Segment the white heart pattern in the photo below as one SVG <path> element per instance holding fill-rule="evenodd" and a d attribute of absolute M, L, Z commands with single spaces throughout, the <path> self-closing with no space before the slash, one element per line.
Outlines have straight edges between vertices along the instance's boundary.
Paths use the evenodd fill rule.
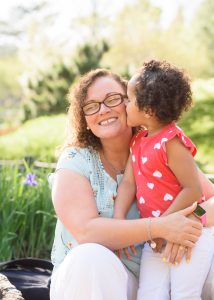
<path fill-rule="evenodd" d="M 138 175 L 141 175 L 141 173 L 142 172 L 138 171 Z"/>
<path fill-rule="evenodd" d="M 161 143 L 163 143 L 169 140 L 167 139 L 169 138 L 162 138 L 161 141 Z"/>
<path fill-rule="evenodd" d="M 167 193 L 164 195 L 164 201 L 172 201 L 173 200 L 173 196 L 171 194 Z"/>
<path fill-rule="evenodd" d="M 162 177 L 162 173 L 160 171 L 156 170 L 153 174 L 154 178 L 155 177 L 161 178 Z"/>
<path fill-rule="evenodd" d="M 152 211 L 152 215 L 155 217 L 159 217 L 160 215 L 160 210 L 155 210 L 157 211 Z"/>
<path fill-rule="evenodd" d="M 154 146 L 154 149 L 160 149 L 161 145 L 160 143 L 156 143 Z"/>
<path fill-rule="evenodd" d="M 142 157 L 142 163 L 145 164 L 147 162 L 148 158 L 146 157 Z"/>
<path fill-rule="evenodd" d="M 186 142 L 186 141 L 184 137 L 185 136 L 182 136 L 182 140 L 185 144 Z"/>
<path fill-rule="evenodd" d="M 153 189 L 154 187 L 154 183 L 147 183 L 148 188 Z"/>
<path fill-rule="evenodd" d="M 132 161 L 135 162 L 135 155 L 132 155 Z"/>
<path fill-rule="evenodd" d="M 145 199 L 141 196 L 139 200 L 139 202 L 140 204 L 144 204 L 145 203 Z"/>

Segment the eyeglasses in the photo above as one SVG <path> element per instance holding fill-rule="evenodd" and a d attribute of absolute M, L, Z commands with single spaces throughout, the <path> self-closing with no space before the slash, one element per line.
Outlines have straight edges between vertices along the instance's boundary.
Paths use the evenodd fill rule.
<path fill-rule="evenodd" d="M 100 102 L 91 100 L 91 101 L 82 106 L 83 111 L 86 117 L 94 114 L 100 111 L 101 105 L 102 104 L 103 104 L 107 107 L 112 108 L 110 107 L 115 107 L 121 104 L 127 97 L 126 95 L 123 95 L 119 93 L 110 93 L 109 95 L 108 93 L 104 100 Z"/>

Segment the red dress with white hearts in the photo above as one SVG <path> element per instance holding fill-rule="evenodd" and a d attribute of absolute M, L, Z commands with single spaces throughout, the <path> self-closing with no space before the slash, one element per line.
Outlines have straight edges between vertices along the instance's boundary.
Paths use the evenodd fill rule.
<path fill-rule="evenodd" d="M 197 151 L 195 146 L 192 142 L 175 123 L 171 123 L 166 126 L 159 132 L 151 136 L 147 136 L 148 132 L 147 130 L 141 131 L 134 136 L 131 142 L 132 163 L 133 167 L 136 185 L 136 190 L 137 204 L 141 217 L 157 217 L 166 211 L 182 188 L 177 179 L 167 164 L 167 155 L 165 145 L 167 142 L 177 136 L 183 144 L 183 145 L 189 149 L 194 157 Z"/>

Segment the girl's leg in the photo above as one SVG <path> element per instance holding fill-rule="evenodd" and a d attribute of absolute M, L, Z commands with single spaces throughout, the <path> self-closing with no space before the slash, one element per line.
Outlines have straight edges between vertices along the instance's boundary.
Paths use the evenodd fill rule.
<path fill-rule="evenodd" d="M 211 267 L 210 269 L 207 277 L 203 288 L 202 297 L 203 300 L 214 300 L 214 256 L 213 254 L 212 264 L 211 262 Z"/>
<path fill-rule="evenodd" d="M 139 290 L 138 288 L 137 300 L 166 300 L 170 299 L 170 270 L 169 265 L 163 262 L 160 253 L 154 253 L 150 246 L 146 243 L 143 250 L 142 254 L 140 271 Z"/>
<path fill-rule="evenodd" d="M 214 252 L 214 237 L 212 233 L 212 228 L 204 228 L 202 234 L 200 238 L 193 249 L 191 259 L 189 264 L 187 264 L 184 258 L 179 265 L 171 268 L 171 299 L 174 300 L 201 300 L 202 289 L 211 265 L 212 260 Z"/>
<path fill-rule="evenodd" d="M 50 296 L 50 300 L 119 300 L 135 300 L 137 291 L 138 283 L 136 278 L 129 273 L 116 255 L 108 249 L 98 244 L 89 243 L 80 245 L 75 248 L 68 253 L 64 260 L 54 273 L 52 277 Z"/>

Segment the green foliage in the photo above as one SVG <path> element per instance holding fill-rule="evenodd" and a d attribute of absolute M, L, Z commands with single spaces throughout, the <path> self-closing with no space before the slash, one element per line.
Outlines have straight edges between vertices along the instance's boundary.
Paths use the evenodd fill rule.
<path fill-rule="evenodd" d="M 103 41 L 97 44 L 87 43 L 78 47 L 76 53 L 72 59 L 72 63 L 68 65 L 61 61 L 59 61 L 46 71 L 39 71 L 37 75 L 28 80 L 27 88 L 26 88 L 23 102 L 24 118 L 26 120 L 39 116 L 57 113 L 65 112 L 68 105 L 66 101 L 66 96 L 70 87 L 77 77 L 94 68 L 100 67 L 100 61 L 105 51 L 108 51 L 108 46 L 106 42 Z"/>
<path fill-rule="evenodd" d="M 123 74 L 128 72 L 131 76 L 146 60 L 155 59 L 167 60 L 177 65 L 186 69 L 194 78 L 205 77 L 209 74 L 208 70 L 214 70 L 213 64 L 210 64 L 211 60 L 208 56 L 207 48 L 209 44 L 210 55 L 214 53 L 213 43 L 214 13 L 213 9 L 214 3 L 212 0 L 204 0 L 200 6 L 202 10 L 207 10 L 207 17 L 203 16 L 203 22 L 201 16 L 196 18 L 195 22 L 185 19 L 182 7 L 178 9 L 176 15 L 168 26 L 163 26 L 161 17 L 162 13 L 161 9 L 155 6 L 152 1 L 144 0 L 137 0 L 130 4 L 126 5 L 119 13 L 113 25 L 111 40 L 111 49 L 104 55 L 103 62 L 116 72 Z M 206 40 L 201 38 L 197 28 L 199 27 L 205 31 L 209 32 L 209 36 Z M 210 2 L 206 9 L 202 6 L 204 2 Z"/>
<path fill-rule="evenodd" d="M 109 50 L 109 48 L 108 44 L 104 41 L 102 43 L 93 45 L 92 47 L 92 44 L 87 43 L 77 48 L 77 54 L 75 58 L 74 57 L 74 62 L 77 68 L 79 76 L 93 69 L 100 67 L 100 62 L 102 58 L 103 54 Z"/>
<path fill-rule="evenodd" d="M 195 99 L 195 106 L 187 113 L 185 115 L 180 123 L 181 127 L 184 129 L 186 134 L 189 135 L 198 148 L 198 152 L 196 156 L 196 160 L 205 172 L 210 173 L 214 173 L 214 159 L 213 161 L 214 153 L 214 124 L 213 120 L 214 112 L 214 79 L 206 80 L 201 80 L 195 81 L 193 85 L 193 95 Z"/>
<path fill-rule="evenodd" d="M 19 61 L 18 62 L 18 57 L 14 54 L 12 55 L 7 55 L 0 57 L 0 99 L 5 98 L 11 95 L 16 95 L 20 96 L 21 92 L 21 88 L 18 82 L 18 76 L 20 76 L 21 72 L 21 65 Z M 13 79 L 12 81 L 11 79 L 11 75 Z"/>
<path fill-rule="evenodd" d="M 46 72 L 40 71 L 37 77 L 29 80 L 28 85 L 23 102 L 24 118 L 26 120 L 37 117 L 37 116 L 54 114 L 55 113 L 65 112 L 67 106 L 66 97 L 69 88 L 71 84 L 74 80 L 76 76 L 75 72 L 72 67 L 66 66 L 63 62 L 59 62 Z"/>
<path fill-rule="evenodd" d="M 28 121 L 16 131 L 12 133 L 5 136 L 0 137 L 0 159 L 21 159 L 27 156 L 32 156 L 41 161 L 55 161 L 56 159 L 55 153 L 58 146 L 62 145 L 65 138 L 65 129 L 66 121 L 64 115 L 57 115 L 59 116 L 44 117 L 40 117 L 34 120 Z"/>
<path fill-rule="evenodd" d="M 52 245 L 54 234 L 54 229 L 56 220 L 51 199 L 50 198 L 50 189 L 47 180 L 47 175 L 51 170 L 34 170 L 38 182 L 38 186 L 31 186 L 23 185 L 23 181 L 27 173 L 32 171 L 28 168 L 22 171 L 17 167 L 2 167 L 0 174 L 0 218 L 1 222 L 0 231 L 0 261 L 16 258 L 27 257 L 27 256 L 45 258 L 50 258 L 50 252 Z"/>
<path fill-rule="evenodd" d="M 65 137 L 65 131 L 66 119 L 65 115 L 60 115 L 58 116 L 53 116 L 41 117 L 27 122 L 15 132 L 9 134 L 5 136 L 0 137 L 0 155 L 1 159 L 20 159 L 26 156 L 34 156 L 37 160 L 44 161 L 56 161 L 55 151 L 59 145 L 62 145 Z M 210 173 L 214 173 L 214 165 L 213 161 L 214 153 L 214 125 L 213 121 L 214 109 L 214 79 L 208 80 L 198 80 L 193 83 L 193 93 L 195 101 L 195 106 L 187 113 L 184 116 L 180 123 L 180 125 L 198 147 L 198 153 L 196 157 L 197 161 L 205 172 Z"/>
<path fill-rule="evenodd" d="M 202 44 L 204 48 L 205 54 L 206 57 L 209 63 L 204 71 L 207 76 L 214 76 L 214 1 L 212 0 L 203 0 L 200 5 L 198 11 L 195 16 L 193 23 L 196 39 L 197 37 L 198 43 L 198 44 Z"/>
<path fill-rule="evenodd" d="M 103 59 L 103 64 L 110 66 L 111 69 L 122 74 L 132 73 L 135 69 L 140 67 L 144 61 L 150 57 L 154 57 L 158 47 L 157 42 L 161 33 L 161 27 L 160 23 L 161 11 L 160 9 L 152 5 L 150 1 L 146 0 L 138 0 L 133 3 L 126 5 L 119 13 L 112 26 L 113 27 L 112 31 L 111 44 L 110 50 L 106 53 Z"/>

